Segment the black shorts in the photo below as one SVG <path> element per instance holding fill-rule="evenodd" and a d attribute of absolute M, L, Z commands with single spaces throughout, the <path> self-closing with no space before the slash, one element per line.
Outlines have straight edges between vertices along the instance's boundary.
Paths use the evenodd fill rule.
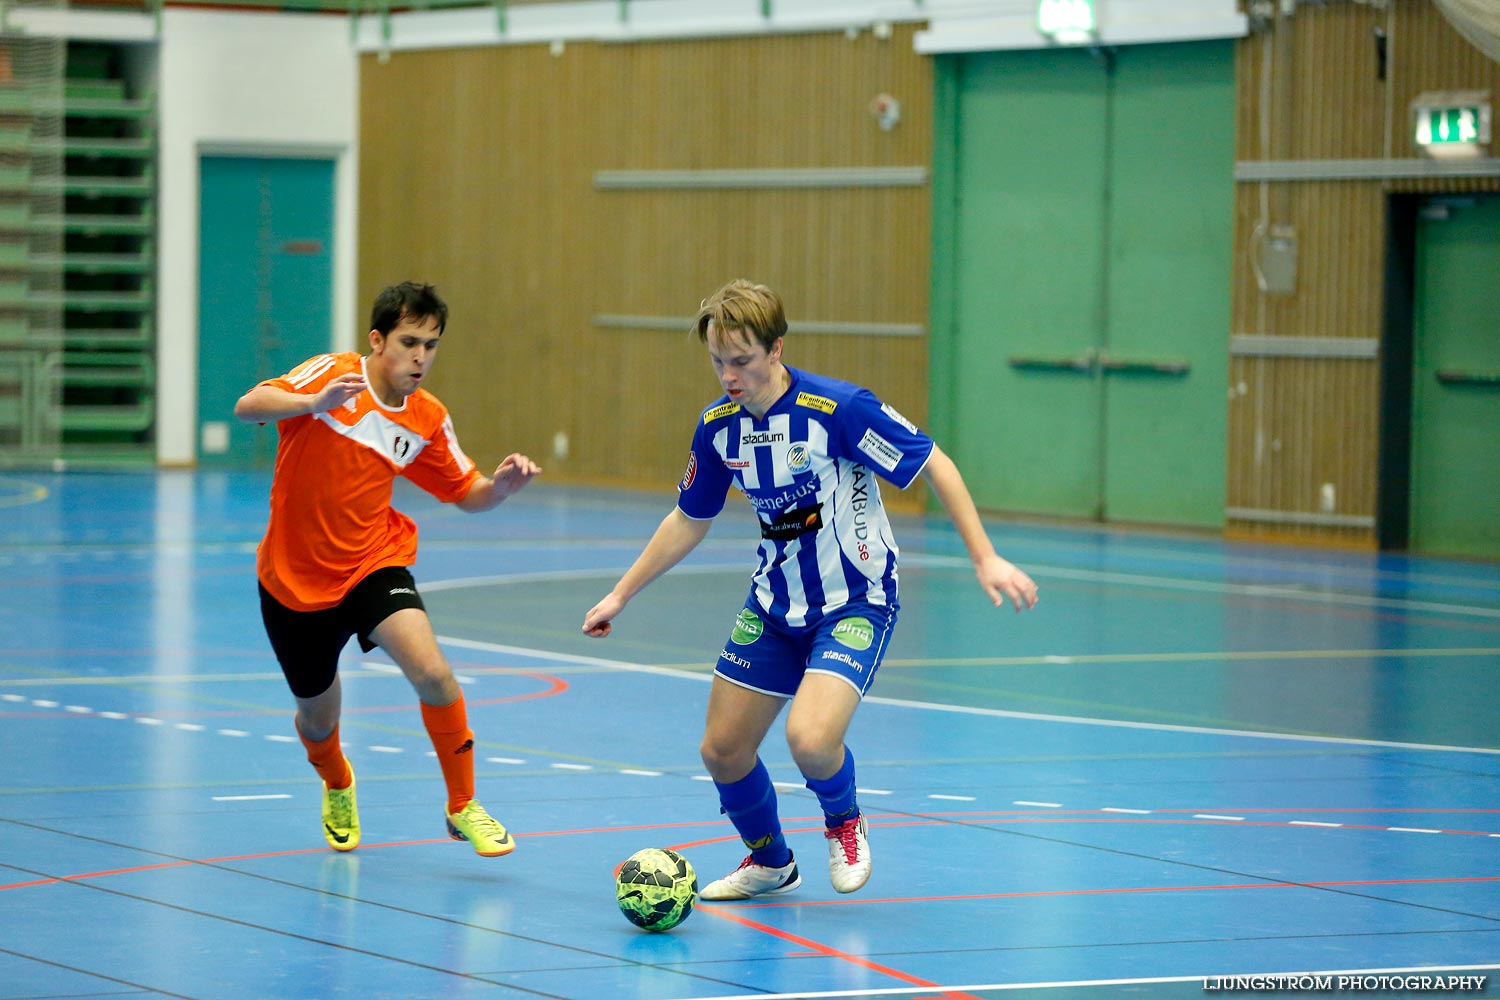
<path fill-rule="evenodd" d="M 426 610 L 409 569 L 400 566 L 377 569 L 353 587 L 338 606 L 311 612 L 289 610 L 258 583 L 262 616 L 267 635 L 293 695 L 299 698 L 313 698 L 327 691 L 334 682 L 341 652 L 351 636 L 356 636 L 364 653 L 376 647 L 368 636 L 392 613 L 407 608 Z"/>

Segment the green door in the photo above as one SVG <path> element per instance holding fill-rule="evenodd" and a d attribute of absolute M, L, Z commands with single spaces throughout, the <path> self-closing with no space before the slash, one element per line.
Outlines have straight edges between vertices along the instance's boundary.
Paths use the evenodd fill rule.
<path fill-rule="evenodd" d="M 1126 47 L 1104 55 L 1073 49 L 980 54 L 940 59 L 934 266 L 933 425 L 958 462 L 981 507 L 1077 517 L 1219 526 L 1223 521 L 1234 109 L 1232 42 Z"/>
<path fill-rule="evenodd" d="M 269 466 L 275 458 L 276 428 L 241 424 L 233 416 L 234 401 L 257 381 L 284 373 L 306 358 L 329 350 L 333 340 L 333 260 L 334 160 L 204 156 L 200 161 L 198 461 L 203 466 Z"/>
<path fill-rule="evenodd" d="M 1220 528 L 1224 521 L 1227 437 L 1228 355 L 1233 228 L 1234 94 L 1233 42 L 1125 46 L 1117 51 L 1112 103 L 1107 295 L 1101 366 L 1104 400 L 1103 515 L 1110 519 Z"/>
<path fill-rule="evenodd" d="M 953 248 L 939 247 L 934 267 L 951 266 L 955 271 L 954 330 L 956 345 L 951 400 L 934 393 L 933 411 L 952 406 L 943 443 L 957 461 L 981 507 L 1088 517 L 1099 516 L 1101 392 L 1091 365 L 1100 345 L 1103 316 L 1102 260 L 1105 222 L 1106 107 L 1103 74 L 1085 51 L 1035 51 L 957 58 L 956 147 L 956 213 Z"/>
<path fill-rule="evenodd" d="M 1424 213 L 1418 229 L 1416 254 L 1410 547 L 1420 552 L 1500 557 L 1500 314 L 1493 289 L 1500 270 L 1500 197 L 1481 197 L 1469 202 L 1453 198 Z"/>

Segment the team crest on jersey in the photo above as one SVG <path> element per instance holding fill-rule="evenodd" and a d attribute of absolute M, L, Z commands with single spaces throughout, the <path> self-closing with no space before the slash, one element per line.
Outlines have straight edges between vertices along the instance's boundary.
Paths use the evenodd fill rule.
<path fill-rule="evenodd" d="M 405 460 L 411 448 L 411 442 L 408 437 L 401 435 L 397 435 L 392 442 L 392 449 L 395 460 L 399 463 Z"/>
<path fill-rule="evenodd" d="M 799 473 L 807 471 L 811 464 L 811 458 L 807 446 L 802 443 L 795 443 L 788 449 L 787 460 L 789 470 L 794 473 Z"/>
<path fill-rule="evenodd" d="M 691 487 L 696 477 L 697 465 L 696 456 L 695 452 L 690 451 L 686 469 L 679 486 L 679 491 L 686 491 Z"/>

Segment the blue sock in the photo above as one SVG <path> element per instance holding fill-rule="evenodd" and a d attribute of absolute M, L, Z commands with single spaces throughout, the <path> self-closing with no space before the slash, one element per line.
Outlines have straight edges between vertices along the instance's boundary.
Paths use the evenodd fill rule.
<path fill-rule="evenodd" d="M 728 784 L 715 783 L 723 811 L 730 819 L 750 852 L 754 863 L 776 868 L 783 867 L 791 861 L 791 854 L 781 830 L 774 787 L 762 761 L 757 757 L 755 767 L 743 778 Z"/>
<path fill-rule="evenodd" d="M 851 751 L 845 745 L 843 762 L 837 773 L 826 779 L 807 779 L 805 785 L 815 793 L 825 814 L 825 826 L 832 829 L 860 814 L 856 801 L 855 762 Z"/>

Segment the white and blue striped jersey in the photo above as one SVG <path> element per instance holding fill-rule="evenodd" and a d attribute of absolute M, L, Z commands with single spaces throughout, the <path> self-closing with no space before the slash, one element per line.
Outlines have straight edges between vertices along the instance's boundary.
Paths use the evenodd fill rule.
<path fill-rule="evenodd" d="M 865 388 L 787 367 L 791 385 L 760 420 L 724 396 L 702 412 L 694 434 L 687 470 L 679 487 L 678 506 L 686 516 L 702 521 L 721 513 L 731 483 L 747 496 L 761 523 L 760 563 L 752 579 L 752 593 L 765 614 L 794 628 L 810 625 L 849 602 L 897 606 L 897 547 L 882 503 L 876 474 L 904 490 L 925 466 L 934 446 L 932 439 Z"/>

